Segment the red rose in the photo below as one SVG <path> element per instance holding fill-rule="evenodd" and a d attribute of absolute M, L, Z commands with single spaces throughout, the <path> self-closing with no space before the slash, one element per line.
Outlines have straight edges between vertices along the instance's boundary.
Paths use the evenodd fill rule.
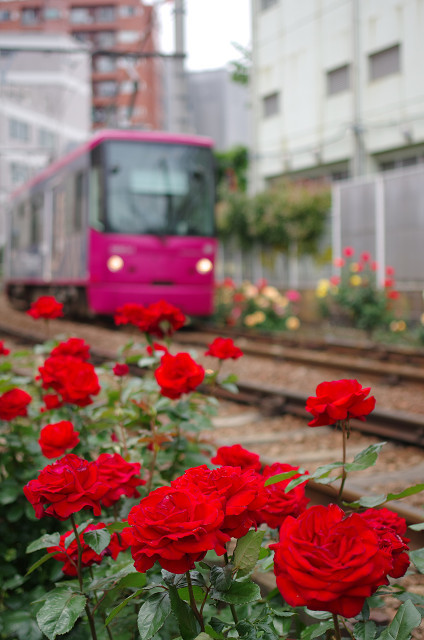
<path fill-rule="evenodd" d="M 139 478 L 141 463 L 131 463 L 126 461 L 117 453 L 113 454 L 103 453 L 97 458 L 96 463 L 98 467 L 99 479 L 107 487 L 107 491 L 102 497 L 101 502 L 105 507 L 109 507 L 119 500 L 122 495 L 133 498 L 140 495 L 136 488 L 137 486 L 144 485 L 146 480 Z"/>
<path fill-rule="evenodd" d="M 6 392 L 0 396 L 0 420 L 10 421 L 19 416 L 27 416 L 27 407 L 33 398 L 28 393 L 18 388 L 14 388 Z"/>
<path fill-rule="evenodd" d="M 71 453 L 44 468 L 36 479 L 30 481 L 23 489 L 25 495 L 34 508 L 36 517 L 40 519 L 46 515 L 54 517 L 60 520 L 66 520 L 69 516 L 82 510 L 91 508 L 96 516 L 101 515 L 100 501 L 108 488 L 99 478 L 98 468 L 96 462 L 90 462 Z"/>
<path fill-rule="evenodd" d="M 212 464 L 240 467 L 243 469 L 252 469 L 259 472 L 262 466 L 258 455 L 245 449 L 240 444 L 236 444 L 231 446 L 223 446 L 218 448 L 215 456 L 211 460 Z"/>
<path fill-rule="evenodd" d="M 153 319 L 147 309 L 143 305 L 135 303 L 128 303 L 117 309 L 114 319 L 116 325 L 125 324 L 130 324 L 136 326 L 142 331 L 146 331 L 150 323 Z"/>
<path fill-rule="evenodd" d="M 41 449 L 43 455 L 48 458 L 56 458 L 63 455 L 67 449 L 72 449 L 79 443 L 79 432 L 74 431 L 74 427 L 71 421 L 60 421 L 60 422 L 47 425 L 41 429 L 39 441 Z"/>
<path fill-rule="evenodd" d="M 123 363 L 117 363 L 113 368 L 113 372 L 117 377 L 121 377 L 127 375 L 129 372 L 129 367 L 127 364 Z"/>
<path fill-rule="evenodd" d="M 156 379 L 161 389 L 161 394 L 172 399 L 177 399 L 183 394 L 194 390 L 203 381 L 205 373 L 203 367 L 195 362 L 188 353 L 179 353 L 174 356 L 166 352 L 162 357 L 160 366 L 156 369 L 155 374 Z"/>
<path fill-rule="evenodd" d="M 316 389 L 317 396 L 308 398 L 306 404 L 306 410 L 311 413 L 315 417 L 307 424 L 314 427 L 333 424 L 341 420 L 347 420 L 350 418 L 355 418 L 365 422 L 365 416 L 372 412 L 375 407 L 375 398 L 372 396 L 366 398 L 370 391 L 370 388 L 363 388 L 361 384 L 356 380 L 343 379 L 338 381 L 324 382 L 318 385 Z"/>
<path fill-rule="evenodd" d="M 343 255 L 346 257 L 352 257 L 354 254 L 354 250 L 352 247 L 348 246 L 345 246 L 343 250 Z"/>
<path fill-rule="evenodd" d="M 190 492 L 191 487 L 196 487 L 206 496 L 220 497 L 225 518 L 220 527 L 221 531 L 235 538 L 243 537 L 252 526 L 256 527 L 256 512 L 264 506 L 267 500 L 264 490 L 264 482 L 262 477 L 251 469 L 243 470 L 239 467 L 225 466 L 211 470 L 205 465 L 187 470 L 184 475 L 171 482 L 172 486 Z"/>
<path fill-rule="evenodd" d="M 56 318 L 63 317 L 63 304 L 58 302 L 53 296 L 42 296 L 32 303 L 30 308 L 26 313 L 36 319 L 42 318 L 47 319 L 52 319 Z"/>
<path fill-rule="evenodd" d="M 10 349 L 8 349 L 4 346 L 4 342 L 2 341 L 0 341 L 0 355 L 4 355 L 5 356 L 9 354 L 10 353 Z"/>
<path fill-rule="evenodd" d="M 391 564 L 387 555 L 380 550 L 378 536 L 360 515 L 354 514 L 347 517 L 339 507 L 333 504 L 328 507 L 314 506 L 307 510 L 296 519 L 290 516 L 285 519 L 280 530 L 280 542 L 269 546 L 275 550 L 274 567 L 278 589 L 287 603 L 292 606 L 305 606 L 313 610 L 326 611 L 349 618 L 357 615 L 361 610 L 367 597 L 373 594 L 380 585 L 388 583 L 386 576 Z"/>
<path fill-rule="evenodd" d="M 360 514 L 379 536 L 380 548 L 386 551 L 390 554 L 393 563 L 393 567 L 388 574 L 396 579 L 404 575 L 410 563 L 408 552 L 410 547 L 406 546 L 410 539 L 404 537 L 407 527 L 405 519 L 394 512 L 386 508 L 376 509 L 371 508 Z"/>
<path fill-rule="evenodd" d="M 86 406 L 93 402 L 91 395 L 97 395 L 100 390 L 97 375 L 92 364 L 71 356 L 50 356 L 39 369 L 42 385 L 44 389 L 53 388 L 61 398 L 62 403 L 76 404 L 78 406 Z"/>
<path fill-rule="evenodd" d="M 186 318 L 182 311 L 173 305 L 163 300 L 150 304 L 148 309 L 151 319 L 149 326 L 145 331 L 160 338 L 171 335 L 185 324 Z"/>
<path fill-rule="evenodd" d="M 168 350 L 166 346 L 156 342 L 153 342 L 153 346 L 149 345 L 146 348 L 147 353 L 151 356 L 155 355 L 155 352 L 162 351 L 166 353 L 168 352 Z"/>
<path fill-rule="evenodd" d="M 90 346 L 85 343 L 83 339 L 73 337 L 65 342 L 60 343 L 51 351 L 50 356 L 72 356 L 81 360 L 85 361 L 89 360 L 90 356 Z"/>
<path fill-rule="evenodd" d="M 86 544 L 84 538 L 84 534 L 90 531 L 104 529 L 106 526 L 103 522 L 96 524 L 91 524 L 86 527 L 83 532 L 79 533 L 79 537 L 82 548 L 81 563 L 82 568 L 91 566 L 95 563 L 100 564 L 105 556 L 111 556 L 114 560 L 121 551 L 129 547 L 124 538 L 116 533 L 112 533 L 109 545 L 99 554 Z M 67 538 L 75 532 L 71 530 L 60 536 L 60 540 L 59 545 L 46 548 L 48 553 L 57 553 L 52 557 L 56 560 L 64 563 L 62 571 L 65 575 L 72 576 L 77 576 L 78 554 L 78 545 L 75 539 L 66 547 Z"/>
<path fill-rule="evenodd" d="M 295 487 L 286 493 L 285 488 L 293 478 L 297 478 L 301 475 L 298 473 L 288 479 L 264 487 L 267 497 L 267 503 L 257 512 L 257 518 L 258 524 L 265 522 L 270 528 L 279 528 L 287 516 L 297 517 L 306 510 L 309 500 L 305 495 L 305 488 L 306 482 Z M 274 463 L 273 465 L 264 467 L 263 476 L 266 479 L 275 475 L 286 472 L 299 469 L 288 464 Z"/>
<path fill-rule="evenodd" d="M 39 410 L 42 412 L 60 407 L 62 403 L 59 397 L 55 394 L 47 394 L 43 396 L 43 400 L 46 406 Z"/>
<path fill-rule="evenodd" d="M 207 350 L 204 355 L 209 355 L 218 358 L 222 360 L 231 358 L 236 359 L 242 356 L 243 354 L 242 350 L 235 346 L 231 338 L 227 338 L 218 337 L 209 345 Z"/>
<path fill-rule="evenodd" d="M 195 488 L 191 488 L 190 492 L 172 487 L 161 487 L 152 492 L 130 511 L 128 521 L 132 528 L 133 539 L 131 548 L 135 569 L 143 573 L 153 566 L 156 561 L 167 571 L 180 574 L 194 568 L 194 563 L 203 559 L 208 550 L 213 550 L 220 556 L 226 552 L 225 544 L 230 538 L 219 530 L 224 517 L 219 499 L 211 496 L 205 496 Z"/>

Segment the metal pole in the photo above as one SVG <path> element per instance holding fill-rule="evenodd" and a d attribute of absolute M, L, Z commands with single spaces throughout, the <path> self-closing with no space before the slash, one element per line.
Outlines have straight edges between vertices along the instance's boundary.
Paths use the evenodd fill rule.
<path fill-rule="evenodd" d="M 174 66 L 174 94 L 175 116 L 175 125 L 178 132 L 190 132 L 190 127 L 188 113 L 188 101 L 187 80 L 184 66 L 185 48 L 185 23 L 184 25 L 185 11 L 184 0 L 175 0 L 175 57 L 173 62 Z"/>

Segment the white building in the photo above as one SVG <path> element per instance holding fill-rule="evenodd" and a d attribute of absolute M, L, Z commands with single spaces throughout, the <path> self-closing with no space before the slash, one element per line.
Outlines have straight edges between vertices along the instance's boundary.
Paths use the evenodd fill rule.
<path fill-rule="evenodd" d="M 424 162 L 424 76 L 421 65 L 424 58 L 424 0 L 252 0 L 253 67 L 252 72 L 252 147 L 251 170 L 252 190 L 257 191 L 279 176 L 345 178 Z"/>
<path fill-rule="evenodd" d="M 0 247 L 3 243 L 4 213 L 8 195 L 49 163 L 75 145 L 87 139 L 91 129 L 91 110 L 90 55 L 83 47 L 69 36 L 44 33 L 17 34 L 2 32 L 0 36 Z"/>

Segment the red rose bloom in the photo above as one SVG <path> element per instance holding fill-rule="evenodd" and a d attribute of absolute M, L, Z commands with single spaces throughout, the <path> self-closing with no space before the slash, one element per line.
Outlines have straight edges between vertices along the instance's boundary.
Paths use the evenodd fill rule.
<path fill-rule="evenodd" d="M 100 564 L 105 556 L 110 556 L 115 560 L 119 553 L 129 547 L 124 538 L 116 533 L 112 533 L 109 545 L 98 555 L 84 540 L 84 534 L 91 531 L 103 529 L 107 526 L 103 523 L 97 524 L 91 524 L 86 527 L 83 532 L 79 533 L 79 538 L 82 546 L 81 567 L 88 567 L 94 564 Z M 48 553 L 57 553 L 53 556 L 56 561 L 63 562 L 62 572 L 66 575 L 72 577 L 77 576 L 78 552 L 78 546 L 75 538 L 66 548 L 66 540 L 73 533 L 73 529 L 60 536 L 60 540 L 59 545 L 46 548 Z"/>
<path fill-rule="evenodd" d="M 121 377 L 127 375 L 129 372 L 129 367 L 127 364 L 123 363 L 117 363 L 113 368 L 113 372 L 117 377 Z"/>
<path fill-rule="evenodd" d="M 259 472 L 262 466 L 258 455 L 245 449 L 240 444 L 236 444 L 231 446 L 223 446 L 218 448 L 215 456 L 211 458 L 211 463 L 218 465 L 222 465 L 240 467 L 243 469 L 252 469 Z"/>
<path fill-rule="evenodd" d="M 343 255 L 346 257 L 352 257 L 354 254 L 354 250 L 352 247 L 348 246 L 345 246 L 343 250 Z"/>
<path fill-rule="evenodd" d="M 75 448 L 79 441 L 79 432 L 74 431 L 74 427 L 71 421 L 60 421 L 60 422 L 47 425 L 41 429 L 40 434 L 39 442 L 41 449 L 43 455 L 48 458 L 56 458 L 63 455 L 66 450 Z"/>
<path fill-rule="evenodd" d="M 156 342 L 153 342 L 153 346 L 149 345 L 147 345 L 146 350 L 149 356 L 155 355 L 155 352 L 162 351 L 166 353 L 168 352 L 168 350 L 166 346 Z"/>
<path fill-rule="evenodd" d="M 30 481 L 23 489 L 25 496 L 34 508 L 36 517 L 40 519 L 45 515 L 54 517 L 60 520 L 65 520 L 71 515 L 83 509 L 92 509 L 95 516 L 101 515 L 100 500 L 109 488 L 99 480 L 98 468 L 96 462 L 90 462 L 71 453 L 44 468 L 36 479 Z"/>
<path fill-rule="evenodd" d="M 33 398 L 28 393 L 18 388 L 14 388 L 6 392 L 0 396 L 0 420 L 10 421 L 19 416 L 27 416 L 27 407 Z"/>
<path fill-rule="evenodd" d="M 380 548 L 386 551 L 390 554 L 393 564 L 393 568 L 388 572 L 391 577 L 398 578 L 404 575 L 410 563 L 408 552 L 410 547 L 406 546 L 410 539 L 404 537 L 407 527 L 405 519 L 400 517 L 394 512 L 386 508 L 376 509 L 371 508 L 359 515 L 364 518 L 377 534 L 379 538 Z"/>
<path fill-rule="evenodd" d="M 166 352 L 161 359 L 161 364 L 155 372 L 155 377 L 161 389 L 161 394 L 172 399 L 177 399 L 183 394 L 194 390 L 203 381 L 205 373 L 203 367 L 195 362 L 188 353 L 179 353 L 174 356 Z"/>
<path fill-rule="evenodd" d="M 26 313 L 31 316 L 35 319 L 43 318 L 44 319 L 53 319 L 63 317 L 63 304 L 58 302 L 53 296 L 42 296 L 32 303 L 30 308 Z"/>
<path fill-rule="evenodd" d="M 311 413 L 315 417 L 307 424 L 313 427 L 333 424 L 341 420 L 347 420 L 350 418 L 355 418 L 365 422 L 365 416 L 372 412 L 375 407 L 375 398 L 372 396 L 366 398 L 370 391 L 370 388 L 363 388 L 361 384 L 356 380 L 343 379 L 338 381 L 324 382 L 318 385 L 316 389 L 316 397 L 308 397 L 306 404 L 306 410 Z"/>
<path fill-rule="evenodd" d="M 242 350 L 235 346 L 231 338 L 227 338 L 217 337 L 209 346 L 208 344 L 208 349 L 205 353 L 205 355 L 209 355 L 218 358 L 222 360 L 231 358 L 236 359 L 242 356 L 243 354 Z"/>
<path fill-rule="evenodd" d="M 275 550 L 274 567 L 278 589 L 287 603 L 292 606 L 306 606 L 313 610 L 326 611 L 349 618 L 357 615 L 361 610 L 367 597 L 373 594 L 380 585 L 388 583 L 386 575 L 391 566 L 390 557 L 380 550 L 378 536 L 360 515 L 354 514 L 345 517 L 344 512 L 335 504 L 328 507 L 314 506 L 307 510 L 296 519 L 290 516 L 285 519 L 280 530 L 280 542 L 269 546 Z"/>
<path fill-rule="evenodd" d="M 93 402 L 91 395 L 97 395 L 100 390 L 97 375 L 92 364 L 71 356 L 50 356 L 39 369 L 42 385 L 44 389 L 53 388 L 61 398 L 61 403 L 75 404 L 78 406 L 86 406 Z"/>
<path fill-rule="evenodd" d="M 51 352 L 50 356 L 72 356 L 81 360 L 85 361 L 89 360 L 90 356 L 90 346 L 85 343 L 83 339 L 73 337 L 68 340 L 64 342 L 59 343 Z"/>
<path fill-rule="evenodd" d="M 194 488 L 190 488 L 190 492 L 172 487 L 160 487 L 152 492 L 130 511 L 128 521 L 132 528 L 133 539 L 131 548 L 135 569 L 143 573 L 153 566 L 156 561 L 167 571 L 180 574 L 194 568 L 194 563 L 203 559 L 208 550 L 213 549 L 220 556 L 226 552 L 225 544 L 230 538 L 219 530 L 224 517 L 219 499 L 211 496 L 206 496 Z"/>
<path fill-rule="evenodd" d="M 131 463 L 126 461 L 117 453 L 113 454 L 103 453 L 97 458 L 96 463 L 98 467 L 99 479 L 107 488 L 107 492 L 103 496 L 101 500 L 101 504 L 106 507 L 112 506 L 122 495 L 133 498 L 140 495 L 136 488 L 137 486 L 144 485 L 146 480 L 139 478 L 141 463 Z"/>
<path fill-rule="evenodd" d="M 285 488 L 291 480 L 300 476 L 299 473 L 290 478 L 264 487 L 267 498 L 266 504 L 258 511 L 257 516 L 258 524 L 265 522 L 270 528 L 279 528 L 287 516 L 297 517 L 306 510 L 309 500 L 305 495 L 305 488 L 306 482 L 295 487 L 286 493 Z M 264 467 L 263 476 L 266 479 L 275 475 L 286 472 L 299 469 L 288 464 L 274 463 L 273 465 Z"/>
<path fill-rule="evenodd" d="M 150 334 L 161 338 L 165 336 L 171 336 L 175 331 L 184 326 L 186 319 L 185 315 L 178 308 L 172 305 L 163 300 L 161 300 L 148 306 L 148 310 L 151 320 L 149 326 L 145 331 Z"/>
<path fill-rule="evenodd" d="M 262 477 L 251 469 L 243 470 L 238 467 L 226 466 L 211 470 L 205 465 L 187 470 L 182 476 L 171 483 L 173 487 L 185 490 L 189 493 L 192 487 L 196 487 L 206 496 L 220 497 L 225 518 L 219 529 L 231 537 L 242 538 L 253 525 L 256 529 L 256 516 L 255 512 L 265 505 L 267 497 L 264 491 L 264 482 Z"/>
<path fill-rule="evenodd" d="M 55 394 L 47 394 L 43 396 L 43 400 L 46 406 L 39 410 L 42 412 L 60 407 L 62 403 L 59 397 Z"/>
<path fill-rule="evenodd" d="M 2 341 L 0 341 L 0 355 L 4 355 L 5 356 L 9 354 L 10 353 L 10 349 L 8 349 L 4 346 L 4 342 Z"/>
<path fill-rule="evenodd" d="M 116 325 L 129 324 L 136 326 L 142 331 L 146 331 L 148 327 L 153 319 L 146 307 L 140 304 L 134 303 L 128 303 L 117 309 L 114 319 Z"/>

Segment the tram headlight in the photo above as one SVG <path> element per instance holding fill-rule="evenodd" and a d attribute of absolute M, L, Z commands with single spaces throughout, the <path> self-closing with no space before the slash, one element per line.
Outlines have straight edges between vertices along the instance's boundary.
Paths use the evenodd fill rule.
<path fill-rule="evenodd" d="M 213 268 L 213 264 L 211 260 L 207 258 L 201 258 L 196 264 L 196 269 L 198 273 L 203 274 L 209 273 Z"/>
<path fill-rule="evenodd" d="M 107 268 L 112 272 L 116 272 L 122 269 L 124 265 L 124 262 L 121 256 L 117 255 L 113 255 L 108 258 L 107 263 Z"/>

